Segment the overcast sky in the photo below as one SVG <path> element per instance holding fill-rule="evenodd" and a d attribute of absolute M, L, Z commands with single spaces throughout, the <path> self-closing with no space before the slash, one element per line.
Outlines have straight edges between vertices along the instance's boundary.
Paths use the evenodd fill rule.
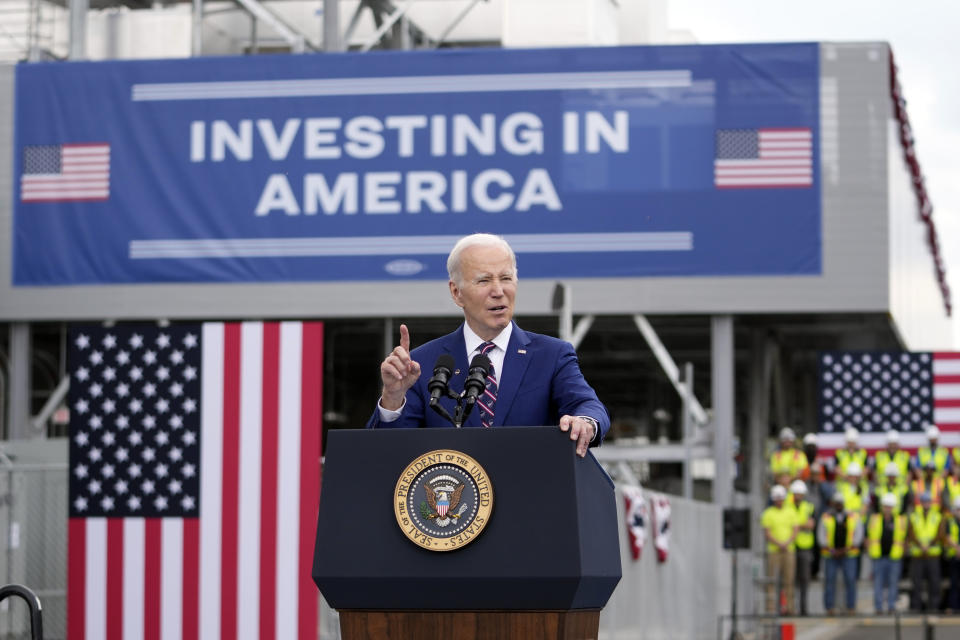
<path fill-rule="evenodd" d="M 690 30 L 699 43 L 803 41 L 884 41 L 891 44 L 915 137 L 918 155 L 934 210 L 934 218 L 945 257 L 954 311 L 954 345 L 942 345 L 960 350 L 960 31 L 960 2 L 954 0 L 809 0 L 798 2 L 787 0 L 668 0 L 670 28 Z"/>

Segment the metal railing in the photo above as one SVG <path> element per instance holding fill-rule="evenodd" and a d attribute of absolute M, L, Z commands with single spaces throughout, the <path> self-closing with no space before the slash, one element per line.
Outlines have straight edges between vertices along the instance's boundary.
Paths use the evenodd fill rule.
<path fill-rule="evenodd" d="M 924 640 L 942 640 L 960 636 L 960 614 L 896 612 L 892 614 L 869 614 L 784 616 L 771 614 L 722 615 L 717 618 L 717 640 L 741 640 L 748 637 L 758 640 L 779 640 L 785 637 L 794 637 L 794 633 L 816 627 L 825 631 L 827 627 L 833 627 L 831 638 L 839 638 L 844 631 L 856 636 L 855 631 L 862 628 L 873 639 L 890 638 L 894 640 L 901 640 L 908 630 L 919 629 Z M 752 628 L 749 634 L 738 631 L 746 626 Z"/>

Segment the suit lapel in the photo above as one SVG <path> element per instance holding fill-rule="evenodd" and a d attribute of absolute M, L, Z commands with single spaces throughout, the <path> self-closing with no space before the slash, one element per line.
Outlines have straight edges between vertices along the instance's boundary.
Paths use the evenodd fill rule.
<path fill-rule="evenodd" d="M 498 372 L 498 391 L 495 411 L 494 426 L 502 426 L 516 397 L 521 382 L 533 356 L 532 352 L 528 354 L 526 348 L 532 340 L 515 323 L 514 325 L 505 355 L 502 375 Z"/>

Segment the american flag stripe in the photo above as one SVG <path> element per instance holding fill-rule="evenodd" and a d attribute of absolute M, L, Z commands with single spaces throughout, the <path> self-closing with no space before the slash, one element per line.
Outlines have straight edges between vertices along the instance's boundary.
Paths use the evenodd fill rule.
<path fill-rule="evenodd" d="M 21 180 L 21 201 L 26 202 L 45 202 L 99 200 L 106 200 L 109 196 L 110 172 L 110 145 L 105 143 L 86 143 L 84 144 L 67 144 L 49 147 L 26 147 L 25 154 L 37 152 L 50 154 L 58 157 L 59 170 L 51 171 L 32 167 L 33 163 L 26 160 Z"/>
<path fill-rule="evenodd" d="M 322 323 L 208 323 L 201 328 L 200 499 L 199 518 L 70 518 L 68 637 L 86 639 L 141 638 L 162 640 L 210 638 L 316 638 L 318 598 L 310 576 L 319 487 L 322 338 Z"/>

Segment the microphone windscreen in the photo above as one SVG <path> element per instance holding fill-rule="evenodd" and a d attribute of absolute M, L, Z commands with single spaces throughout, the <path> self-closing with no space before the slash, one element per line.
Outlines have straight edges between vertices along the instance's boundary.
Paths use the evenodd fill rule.
<path fill-rule="evenodd" d="M 442 354 L 437 358 L 434 369 L 435 370 L 442 368 L 446 369 L 449 372 L 453 370 L 455 366 L 455 362 L 453 356 L 449 354 Z"/>
<path fill-rule="evenodd" d="M 491 362 L 488 356 L 484 354 L 478 354 L 471 360 L 470 369 L 481 368 L 485 378 L 489 373 Z"/>

